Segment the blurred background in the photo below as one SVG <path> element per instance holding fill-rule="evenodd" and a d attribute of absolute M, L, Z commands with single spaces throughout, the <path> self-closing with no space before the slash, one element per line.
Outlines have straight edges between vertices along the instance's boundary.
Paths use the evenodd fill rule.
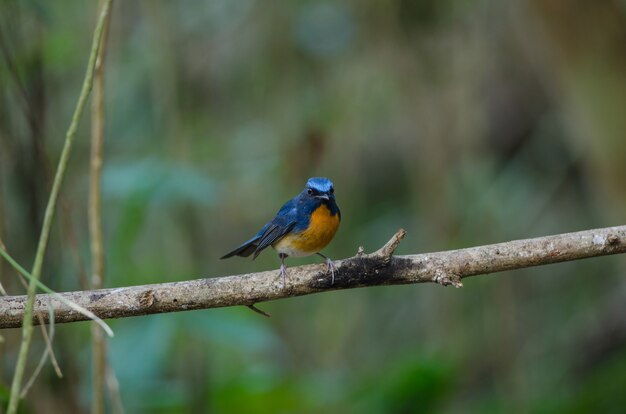
<path fill-rule="evenodd" d="M 361 244 L 369 252 L 381 246 L 401 226 L 409 232 L 397 254 L 435 251 L 626 223 L 626 2 L 622 0 L 572 1 L 419 0 L 301 1 L 210 0 L 201 2 L 121 1 L 114 3 L 105 68 L 106 120 L 103 202 L 107 287 L 164 282 L 276 269 L 279 263 L 272 251 L 253 261 L 217 259 L 257 231 L 312 175 L 332 178 L 343 219 L 339 232 L 325 253 L 336 259 L 351 256 Z M 157 413 L 468 412 L 622 412 L 626 404 L 626 259 L 614 256 L 471 278 L 462 290 L 425 285 L 348 290 L 260 304 L 272 317 L 264 318 L 243 307 L 159 315 L 110 321 L 116 335 L 109 343 L 109 357 L 126 413 Z M 97 15 L 97 1 L 4 1 L 0 7 L 0 238 L 25 267 L 30 268 L 54 171 L 82 82 Z M 91 118 L 87 109 L 78 132 L 43 273 L 43 282 L 57 290 L 78 290 L 86 287 L 90 269 L 87 206 Z M 65 378 L 58 379 L 48 364 L 22 405 L 23 412 L 86 412 L 91 400 L 90 331 L 88 322 L 58 326 L 54 347 Z M 2 331 L 0 399 L 6 400 L 20 339 L 20 330 Z M 25 293 L 10 266 L 1 262 L 0 281 L 10 294 Z M 45 345 L 37 329 L 26 373 L 32 372 Z M 319 262 L 312 258 L 291 260 L 290 265 Z"/>

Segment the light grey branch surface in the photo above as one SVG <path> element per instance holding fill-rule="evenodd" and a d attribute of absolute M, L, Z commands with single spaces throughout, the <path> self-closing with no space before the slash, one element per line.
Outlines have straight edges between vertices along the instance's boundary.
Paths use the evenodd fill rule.
<path fill-rule="evenodd" d="M 334 290 L 373 286 L 432 282 L 460 287 L 462 278 L 477 275 L 626 252 L 626 226 L 605 228 L 440 252 L 400 256 L 393 256 L 393 252 L 406 233 L 400 229 L 385 246 L 371 254 L 362 254 L 362 249 L 352 258 L 336 261 L 335 283 L 331 285 L 331 278 L 325 264 L 289 267 L 286 287 L 282 287 L 278 270 L 232 276 L 191 280 L 187 281 L 62 293 L 66 298 L 86 308 L 102 318 L 118 318 L 159 313 L 242 305 L 249 306 L 261 302 Z M 21 326 L 27 296 L 0 296 L 0 328 L 13 328 Z M 36 297 L 35 311 L 48 321 L 48 301 L 53 305 L 56 323 L 82 321 L 88 318 L 48 295 L 43 294 Z"/>

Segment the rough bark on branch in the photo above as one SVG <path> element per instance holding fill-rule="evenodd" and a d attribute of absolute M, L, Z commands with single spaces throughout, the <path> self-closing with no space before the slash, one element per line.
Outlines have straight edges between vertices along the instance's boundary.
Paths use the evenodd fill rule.
<path fill-rule="evenodd" d="M 626 225 L 585 231 L 440 252 L 393 257 L 393 252 L 406 233 L 400 229 L 385 246 L 371 254 L 364 254 L 361 247 L 353 258 L 336 261 L 335 283 L 331 284 L 326 264 L 308 265 L 288 268 L 287 286 L 283 288 L 278 270 L 232 276 L 191 280 L 187 281 L 62 293 L 66 298 L 86 308 L 102 318 L 118 318 L 150 314 L 242 305 L 249 306 L 261 302 L 333 290 L 372 286 L 432 282 L 460 287 L 462 278 L 476 275 L 626 252 Z M 21 326 L 27 296 L 0 296 L 0 328 L 13 328 Z M 86 320 L 86 317 L 47 295 L 37 295 L 34 311 L 48 321 L 48 303 L 53 304 L 56 324 Z"/>

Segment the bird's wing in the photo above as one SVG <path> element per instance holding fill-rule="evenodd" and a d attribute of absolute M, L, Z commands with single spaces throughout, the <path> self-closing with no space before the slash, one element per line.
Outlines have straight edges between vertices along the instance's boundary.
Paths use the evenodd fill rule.
<path fill-rule="evenodd" d="M 241 256 L 246 257 L 254 253 L 254 259 L 266 248 L 283 237 L 293 229 L 297 222 L 297 204 L 294 198 L 283 205 L 272 221 L 268 222 L 255 236 L 234 250 L 223 256 L 222 259 L 234 256 Z"/>
<path fill-rule="evenodd" d="M 258 242 L 258 245 L 254 253 L 253 258 L 256 258 L 260 253 L 263 250 L 286 235 L 292 230 L 296 223 L 295 221 L 291 221 L 287 223 L 276 223 L 272 222 L 261 236 Z"/>
<path fill-rule="evenodd" d="M 293 200 L 289 200 L 279 211 L 272 221 L 267 224 L 256 236 L 260 236 L 257 242 L 257 247 L 254 253 L 254 258 L 256 258 L 261 251 L 280 239 L 290 232 L 296 224 L 297 214 L 296 204 Z"/>

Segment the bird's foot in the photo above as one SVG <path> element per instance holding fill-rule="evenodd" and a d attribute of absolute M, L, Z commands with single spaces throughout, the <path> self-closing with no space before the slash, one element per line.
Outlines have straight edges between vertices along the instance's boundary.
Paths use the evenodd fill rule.
<path fill-rule="evenodd" d="M 286 284 L 286 277 L 287 273 L 286 268 L 284 264 L 281 264 L 280 269 L 280 274 L 282 277 L 282 288 L 285 288 Z"/>
<path fill-rule="evenodd" d="M 327 267 L 327 272 L 331 274 L 331 285 L 334 284 L 335 278 L 335 272 L 337 269 L 332 260 L 328 257 L 326 257 L 326 262 L 328 269 Z"/>

